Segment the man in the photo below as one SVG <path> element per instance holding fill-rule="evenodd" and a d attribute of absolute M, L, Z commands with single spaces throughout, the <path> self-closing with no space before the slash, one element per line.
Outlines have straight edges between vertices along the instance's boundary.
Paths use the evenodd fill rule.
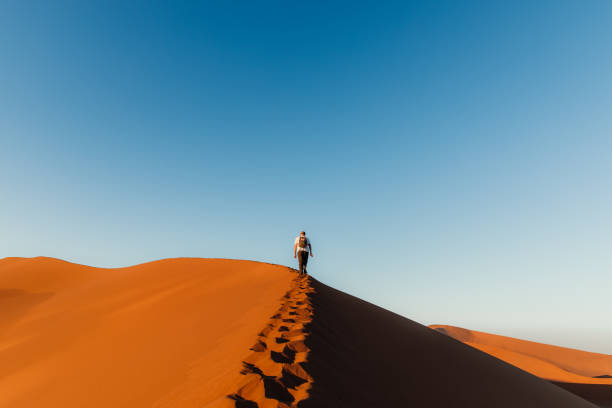
<path fill-rule="evenodd" d="M 306 234 L 303 230 L 298 237 L 296 237 L 294 244 L 294 258 L 298 258 L 299 264 L 299 275 L 306 274 L 306 267 L 308 260 L 309 253 L 311 257 L 313 257 L 312 248 L 309 240 L 306 236 Z"/>

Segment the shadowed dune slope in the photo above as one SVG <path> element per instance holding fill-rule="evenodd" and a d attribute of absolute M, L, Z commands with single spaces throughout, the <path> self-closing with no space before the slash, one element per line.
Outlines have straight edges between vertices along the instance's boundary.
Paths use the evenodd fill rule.
<path fill-rule="evenodd" d="M 542 378 L 549 380 L 562 387 L 602 406 L 612 406 L 612 379 L 609 375 L 612 371 L 612 356 L 598 353 L 593 353 L 502 336 L 452 326 L 438 325 L 432 325 L 431 328 L 445 334 Z"/>
<path fill-rule="evenodd" d="M 244 380 L 238 370 L 252 345 L 258 331 L 278 308 L 295 275 L 286 267 L 247 261 L 184 258 L 163 260 L 125 268 L 105 269 L 82 266 L 50 258 L 4 258 L 0 263 L 0 407 L 27 408 L 39 406 L 68 408 L 75 407 L 183 407 L 234 406 L 227 396 Z"/>
<path fill-rule="evenodd" d="M 579 396 L 592 402 L 602 408 L 612 408 L 612 385 L 589 384 L 554 382 L 553 383 Z"/>
<path fill-rule="evenodd" d="M 312 321 L 307 327 L 309 334 L 304 340 L 310 352 L 304 368 L 314 380 L 309 391 L 310 397 L 299 404 L 299 408 L 346 407 L 399 407 L 403 406 L 450 407 L 496 407 L 500 408 L 533 407 L 594 407 L 594 405 L 552 384 L 436 331 L 369 303 L 329 287 L 311 278 L 312 292 L 310 296 L 313 309 Z"/>

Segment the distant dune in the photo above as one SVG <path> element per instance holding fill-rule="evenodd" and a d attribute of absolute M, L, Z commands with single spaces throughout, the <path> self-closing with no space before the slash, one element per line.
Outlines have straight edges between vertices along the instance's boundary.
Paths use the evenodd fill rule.
<path fill-rule="evenodd" d="M 480 332 L 452 326 L 438 325 L 432 325 L 431 328 L 447 335 L 520 368 L 530 373 L 558 384 L 567 389 L 604 406 L 612 406 L 612 356 L 603 354 L 594 353 L 523 340 Z"/>
<path fill-rule="evenodd" d="M 488 407 L 594 407 L 594 405 L 563 389 L 441 333 L 329 287 L 311 278 L 297 279 L 295 271 L 285 267 L 249 261 L 210 259 L 168 259 L 125 268 L 105 269 L 83 266 L 49 258 L 4 258 L 0 263 L 0 408 L 51 407 L 131 407 L 265 408 L 312 407 Z"/>

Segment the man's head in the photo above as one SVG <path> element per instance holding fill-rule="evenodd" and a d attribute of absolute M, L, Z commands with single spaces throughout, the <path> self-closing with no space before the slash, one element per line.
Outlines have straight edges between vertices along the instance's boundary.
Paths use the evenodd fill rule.
<path fill-rule="evenodd" d="M 306 235 L 305 231 L 301 231 L 300 234 L 300 236 L 305 236 Z"/>

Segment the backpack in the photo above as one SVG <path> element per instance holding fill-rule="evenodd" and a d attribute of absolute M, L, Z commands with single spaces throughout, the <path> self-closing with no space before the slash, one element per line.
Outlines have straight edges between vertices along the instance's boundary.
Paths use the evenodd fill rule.
<path fill-rule="evenodd" d="M 298 248 L 303 249 L 305 250 L 307 246 L 307 238 L 304 236 L 300 236 L 299 239 L 298 244 Z"/>

